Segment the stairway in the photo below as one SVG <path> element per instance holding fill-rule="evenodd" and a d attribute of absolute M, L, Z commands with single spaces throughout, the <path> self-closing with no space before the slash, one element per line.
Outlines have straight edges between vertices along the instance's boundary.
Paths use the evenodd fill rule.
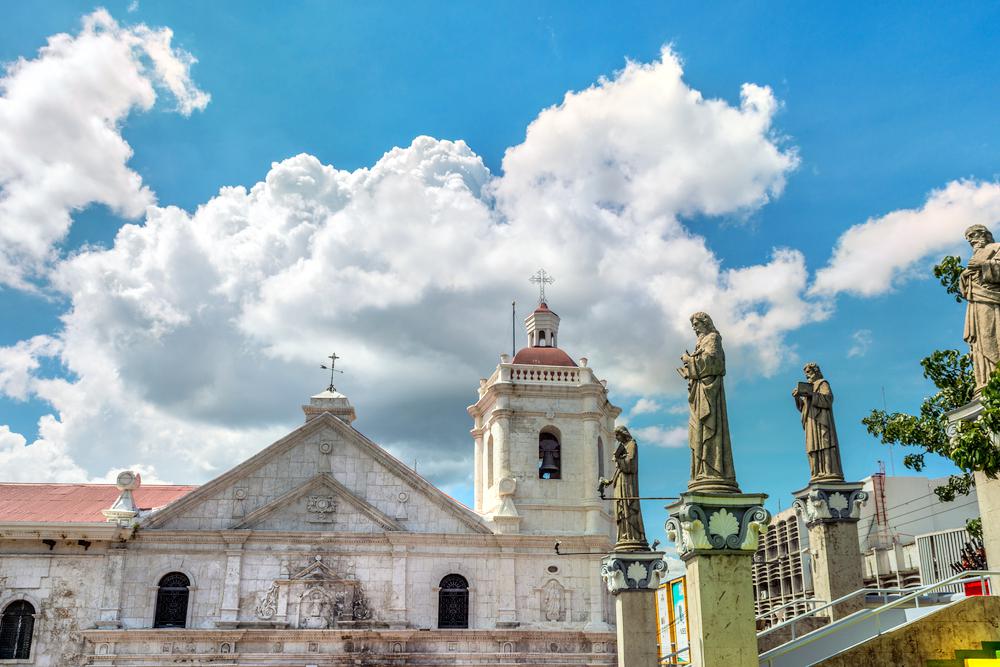
<path fill-rule="evenodd" d="M 956 650 L 954 659 L 934 659 L 926 661 L 926 667 L 1000 667 L 1000 641 L 983 641 L 980 649 Z"/>

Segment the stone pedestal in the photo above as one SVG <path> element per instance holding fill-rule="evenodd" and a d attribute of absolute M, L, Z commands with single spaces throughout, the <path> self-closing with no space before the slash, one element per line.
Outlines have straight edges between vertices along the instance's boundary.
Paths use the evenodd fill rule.
<path fill-rule="evenodd" d="M 656 591 L 666 573 L 666 563 L 662 560 L 663 552 L 634 552 L 612 553 L 602 560 L 602 576 L 615 599 L 615 606 L 617 626 L 617 651 L 619 667 L 658 667 L 657 635 L 658 625 L 655 606 Z"/>
<path fill-rule="evenodd" d="M 981 471 L 974 474 L 984 541 L 988 570 L 1000 570 L 1000 479 L 990 480 Z M 982 412 L 982 406 L 978 397 L 970 403 L 947 414 L 949 437 L 957 435 L 959 423 L 963 421 L 974 421 Z M 991 590 L 995 593 L 1000 590 L 1000 577 L 991 577 Z M 1000 446 L 1000 434 L 992 434 L 993 446 Z"/>
<path fill-rule="evenodd" d="M 861 507 L 868 497 L 861 482 L 811 482 L 807 487 L 794 493 L 795 499 L 793 506 L 804 520 L 808 530 L 815 599 L 829 602 L 863 588 L 863 573 L 857 526 Z M 859 596 L 829 609 L 824 614 L 835 620 L 851 614 L 863 607 L 864 598 Z"/>
<path fill-rule="evenodd" d="M 758 656 L 751 568 L 753 554 L 757 550 L 759 534 L 767 528 L 771 517 L 762 505 L 767 496 L 763 494 L 688 493 L 682 493 L 679 501 L 667 507 L 670 517 L 666 524 L 667 537 L 677 544 L 678 553 L 686 565 L 691 664 L 700 667 L 758 667 Z"/>

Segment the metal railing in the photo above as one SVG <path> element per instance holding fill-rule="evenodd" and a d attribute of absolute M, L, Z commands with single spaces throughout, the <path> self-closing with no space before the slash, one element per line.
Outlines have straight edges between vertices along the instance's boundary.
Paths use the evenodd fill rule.
<path fill-rule="evenodd" d="M 912 588 L 863 588 L 836 599 L 812 610 L 796 616 L 757 633 L 758 639 L 786 627 L 791 627 L 791 639 L 797 639 L 796 624 L 804 619 L 816 616 L 821 612 L 861 596 L 877 595 L 881 597 L 883 604 L 887 604 L 889 595 L 908 594 L 918 589 Z"/>
<path fill-rule="evenodd" d="M 679 663 L 676 659 L 681 655 L 689 652 L 689 647 L 685 647 L 660 658 L 659 659 L 659 663 L 660 667 L 688 667 L 688 663 Z"/>
<path fill-rule="evenodd" d="M 799 605 L 808 605 L 824 603 L 827 601 L 811 598 L 803 598 L 790 601 L 780 606 L 762 613 L 755 617 L 755 621 L 767 620 L 770 617 L 787 608 Z"/>
<path fill-rule="evenodd" d="M 895 589 L 908 594 L 874 609 L 863 609 L 818 629 L 814 630 L 799 638 L 760 654 L 760 665 L 771 665 L 774 659 L 789 652 L 864 621 L 874 618 L 876 622 L 876 631 L 874 637 L 880 636 L 884 631 L 898 627 L 901 623 L 886 628 L 882 628 L 881 615 L 887 611 L 911 603 L 916 608 L 920 608 L 920 599 L 928 594 L 951 585 L 978 582 L 982 591 L 986 591 L 985 581 L 989 577 L 1000 576 L 1000 571 L 969 571 L 957 574 L 936 583 L 909 589 Z M 861 594 L 871 592 L 869 589 L 862 589 L 811 611 L 808 615 L 812 615 Z M 759 633 L 758 638 L 803 618 L 807 615 L 803 615 Z M 886 594 L 893 589 L 885 589 Z"/>

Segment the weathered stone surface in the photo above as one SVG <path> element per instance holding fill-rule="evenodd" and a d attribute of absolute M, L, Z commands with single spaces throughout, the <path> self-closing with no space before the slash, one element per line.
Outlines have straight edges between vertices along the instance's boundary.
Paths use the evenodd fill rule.
<path fill-rule="evenodd" d="M 698 554 L 686 562 L 688 602 L 691 633 L 691 662 L 696 665 L 716 665 L 730 667 L 756 667 L 758 663 L 756 629 L 753 621 L 754 613 L 750 555 L 736 554 Z"/>

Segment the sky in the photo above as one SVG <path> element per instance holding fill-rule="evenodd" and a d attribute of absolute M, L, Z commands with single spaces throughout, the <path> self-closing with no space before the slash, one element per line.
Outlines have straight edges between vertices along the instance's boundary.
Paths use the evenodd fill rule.
<path fill-rule="evenodd" d="M 728 357 L 727 389 L 736 471 L 743 490 L 768 493 L 771 510 L 785 508 L 809 477 L 801 427 L 790 394 L 806 361 L 817 361 L 832 384 L 846 475 L 855 480 L 880 470 L 903 475 L 902 454 L 873 441 L 859 421 L 874 407 L 913 412 L 931 391 L 918 362 L 936 348 L 962 348 L 963 309 L 935 283 L 929 268 L 945 254 L 968 255 L 961 233 L 969 224 L 1000 224 L 1000 5 L 994 3 L 809 5 L 805 3 L 271 3 L 192 2 L 22 3 L 2 0 L 0 32 L 0 348 L 0 480 L 100 482 L 129 467 L 149 481 L 200 483 L 215 477 L 301 424 L 300 405 L 328 382 L 319 366 L 333 350 L 342 358 L 336 384 L 357 407 L 356 427 L 463 502 L 471 504 L 472 448 L 466 407 L 510 343 L 510 301 L 523 319 L 538 301 L 529 276 L 541 266 L 555 277 L 547 302 L 561 317 L 560 344 L 573 358 L 587 356 L 641 445 L 643 494 L 675 496 L 687 483 L 686 388 L 673 369 L 694 340 L 687 316 L 708 310 L 722 333 Z M 648 531 L 662 539 L 663 503 L 644 503 Z M 947 461 L 933 460 L 926 471 L 935 476 L 955 472 Z"/>

